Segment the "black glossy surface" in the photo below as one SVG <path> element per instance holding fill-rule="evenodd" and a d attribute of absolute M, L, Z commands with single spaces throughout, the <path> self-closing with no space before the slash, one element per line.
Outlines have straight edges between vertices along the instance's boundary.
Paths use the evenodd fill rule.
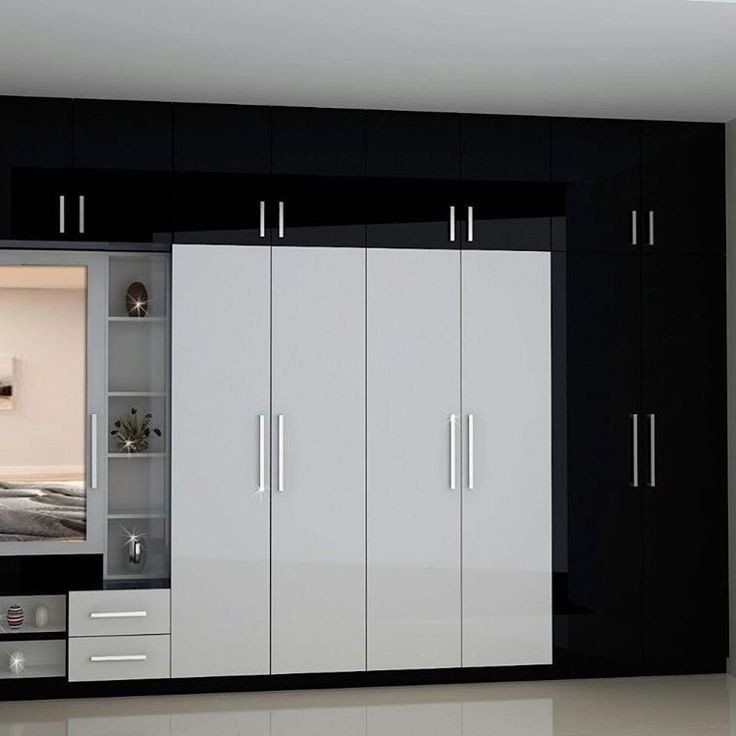
<path fill-rule="evenodd" d="M 624 674 L 638 671 L 641 665 L 642 643 L 641 604 L 642 588 L 641 517 L 642 489 L 632 487 L 632 435 L 630 414 L 641 413 L 640 259 L 638 254 L 567 253 L 567 512 L 567 620 L 570 666 L 573 672 L 597 671 L 601 674 Z"/>
<path fill-rule="evenodd" d="M 334 176 L 351 178 L 365 175 L 366 164 L 365 111 L 351 110 L 278 107 L 272 110 L 272 169 L 274 174 L 330 177 Z"/>
<path fill-rule="evenodd" d="M 505 182 L 548 182 L 550 178 L 550 122 L 548 118 L 536 117 L 482 115 L 462 115 L 462 165 L 461 173 L 464 180 L 498 181 Z"/>
<path fill-rule="evenodd" d="M 631 211 L 640 209 L 640 124 L 636 121 L 572 119 L 551 120 L 551 178 L 553 182 L 564 185 L 565 216 L 554 220 L 552 232 L 552 246 L 555 250 L 628 252 L 634 249 L 632 242 Z"/>
<path fill-rule="evenodd" d="M 178 172 L 266 174 L 271 172 L 271 109 L 267 107 L 176 103 L 173 107 L 174 131 L 174 170 Z"/>
<path fill-rule="evenodd" d="M 103 561 L 102 555 L 28 555 L 25 556 L 0 557 L 0 595 L 62 594 L 72 590 L 94 590 L 102 587 Z"/>
<path fill-rule="evenodd" d="M 642 212 L 646 218 L 650 209 L 655 212 L 654 251 L 659 252 L 701 252 L 725 253 L 725 139 L 724 125 L 717 124 L 667 122 L 644 122 L 641 127 L 642 163 Z M 643 242 L 648 243 L 648 220 Z"/>
<path fill-rule="evenodd" d="M 684 666 L 700 666 L 727 652 L 727 552 L 725 260 L 723 256 L 650 254 L 643 256 L 643 411 L 656 414 L 656 486 L 642 488 L 644 515 L 643 539 L 644 585 L 644 656 L 648 671 L 676 673 Z M 645 480 L 649 483 L 648 427 L 645 436 Z"/>
<path fill-rule="evenodd" d="M 56 187 L 50 185 L 41 192 L 37 192 L 27 184 L 27 180 L 22 171 L 31 167 L 44 169 L 48 180 L 54 179 L 57 186 L 61 184 L 54 171 L 68 169 L 71 164 L 71 136 L 72 122 L 71 101 L 40 98 L 0 97 L 0 238 L 54 238 L 58 231 L 58 204 L 55 197 Z"/>

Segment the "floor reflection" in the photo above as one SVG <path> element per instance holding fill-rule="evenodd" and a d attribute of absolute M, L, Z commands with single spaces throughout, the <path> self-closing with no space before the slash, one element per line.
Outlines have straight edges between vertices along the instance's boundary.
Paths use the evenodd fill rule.
<path fill-rule="evenodd" d="M 736 736 L 736 680 L 721 674 L 688 677 L 646 678 L 529 683 L 505 683 L 458 686 L 317 691 L 7 703 L 0 703 L 0 736 L 550 736 L 562 734 L 632 736 Z"/>

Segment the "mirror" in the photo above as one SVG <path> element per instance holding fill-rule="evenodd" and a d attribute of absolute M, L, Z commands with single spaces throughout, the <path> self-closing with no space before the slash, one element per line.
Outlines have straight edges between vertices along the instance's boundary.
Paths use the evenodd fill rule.
<path fill-rule="evenodd" d="M 85 477 L 87 270 L 84 266 L 15 266 L 0 266 L 0 542 L 83 541 L 86 537 L 86 481 Z"/>

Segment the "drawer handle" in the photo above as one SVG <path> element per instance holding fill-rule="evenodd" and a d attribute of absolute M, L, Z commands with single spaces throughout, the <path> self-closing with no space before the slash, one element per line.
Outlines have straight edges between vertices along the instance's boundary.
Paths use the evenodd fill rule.
<path fill-rule="evenodd" d="M 147 611 L 141 610 L 142 611 L 99 612 L 91 612 L 89 615 L 91 619 L 103 619 L 126 618 L 143 618 L 147 617 Z"/>
<path fill-rule="evenodd" d="M 89 657 L 90 662 L 117 662 L 140 661 L 147 661 L 147 655 L 143 654 L 134 654 L 132 655 L 93 655 Z"/>

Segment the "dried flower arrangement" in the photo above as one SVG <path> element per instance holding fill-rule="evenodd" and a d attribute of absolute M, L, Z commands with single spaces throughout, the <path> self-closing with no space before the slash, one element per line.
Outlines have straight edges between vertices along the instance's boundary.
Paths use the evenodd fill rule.
<path fill-rule="evenodd" d="M 162 436 L 161 430 L 151 426 L 153 418 L 151 413 L 147 413 L 141 417 L 133 406 L 128 414 L 117 418 L 114 423 L 115 429 L 111 431 L 111 435 L 115 437 L 120 452 L 136 453 L 145 452 L 149 450 L 149 439 L 152 432 L 158 437 Z"/>

